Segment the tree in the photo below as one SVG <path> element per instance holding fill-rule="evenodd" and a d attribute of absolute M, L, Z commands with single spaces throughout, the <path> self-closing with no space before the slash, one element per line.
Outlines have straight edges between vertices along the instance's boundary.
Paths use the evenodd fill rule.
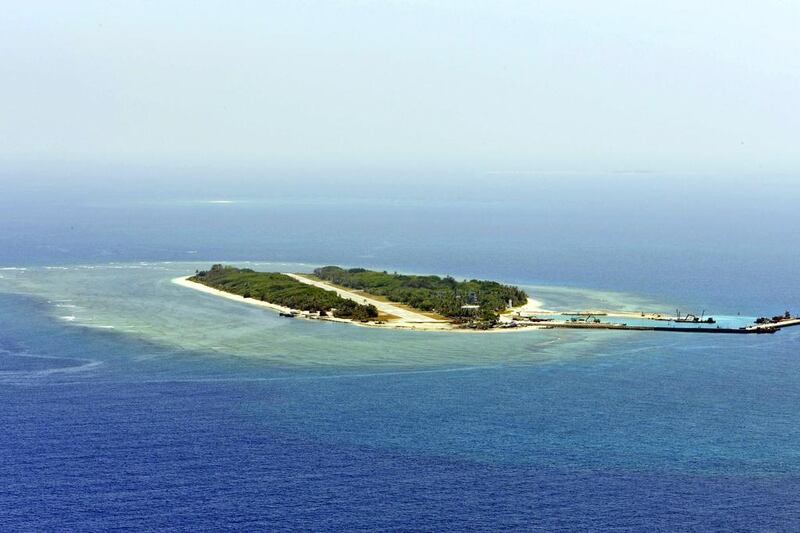
<path fill-rule="evenodd" d="M 491 324 L 495 324 L 499 321 L 499 317 L 491 308 L 482 307 L 479 311 L 479 317 L 481 321 L 487 323 Z"/>

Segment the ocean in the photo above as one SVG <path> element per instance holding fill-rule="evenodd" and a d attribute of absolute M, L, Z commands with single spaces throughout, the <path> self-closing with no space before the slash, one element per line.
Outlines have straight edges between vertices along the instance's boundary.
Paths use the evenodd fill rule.
<path fill-rule="evenodd" d="M 476 334 L 384 330 L 282 318 L 274 313 L 185 289 L 169 281 L 219 261 L 263 270 L 304 271 L 329 264 L 491 279 L 518 284 L 551 308 L 610 307 L 753 317 L 800 310 L 800 238 L 796 232 L 798 188 L 723 187 L 720 183 L 683 184 L 625 181 L 626 190 L 599 183 L 561 188 L 548 183 L 505 194 L 377 194 L 325 187 L 272 195 L 262 191 L 174 191 L 162 195 L 58 194 L 15 190 L 0 200 L 0 450 L 0 529 L 5 531 L 180 530 L 682 530 L 797 530 L 800 512 L 800 328 L 759 336 L 563 330 Z"/>

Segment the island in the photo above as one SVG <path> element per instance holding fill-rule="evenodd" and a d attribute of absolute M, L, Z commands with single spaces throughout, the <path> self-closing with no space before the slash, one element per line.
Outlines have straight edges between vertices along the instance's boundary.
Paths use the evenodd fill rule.
<path fill-rule="evenodd" d="M 352 323 L 365 326 L 440 331 L 485 331 L 508 328 L 512 322 L 505 319 L 513 312 L 541 309 L 538 301 L 529 298 L 523 289 L 487 280 L 457 280 L 450 276 L 400 274 L 356 268 L 347 269 L 336 266 L 319 267 L 311 274 L 263 272 L 216 263 L 210 269 L 174 280 L 178 284 L 212 294 L 270 308 L 279 312 L 281 316 Z"/>
<path fill-rule="evenodd" d="M 747 323 L 745 317 L 726 317 L 724 325 L 703 313 L 699 316 L 677 312 L 675 316 L 660 313 L 604 310 L 556 311 L 544 309 L 542 303 L 529 297 L 522 288 L 493 281 L 473 279 L 457 280 L 451 276 L 401 274 L 394 272 L 332 266 L 317 268 L 311 273 L 263 272 L 215 263 L 211 268 L 172 280 L 177 284 L 226 298 L 276 310 L 285 317 L 345 322 L 362 326 L 437 331 L 479 332 L 561 328 L 702 333 L 774 333 L 785 327 L 800 325 L 800 318 L 787 313 Z"/>

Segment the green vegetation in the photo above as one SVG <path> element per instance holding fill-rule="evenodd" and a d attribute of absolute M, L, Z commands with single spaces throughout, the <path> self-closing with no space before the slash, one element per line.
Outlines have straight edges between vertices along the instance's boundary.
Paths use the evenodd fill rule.
<path fill-rule="evenodd" d="M 494 323 L 497 319 L 497 313 L 504 311 L 511 300 L 512 306 L 523 305 L 527 300 L 527 294 L 521 289 L 491 281 L 473 280 L 457 281 L 451 277 L 405 275 L 366 270 L 362 268 L 345 269 L 335 266 L 327 266 L 315 270 L 314 274 L 321 279 L 345 287 L 362 290 L 371 294 L 383 296 L 393 301 L 402 303 L 423 311 L 434 312 L 453 319 L 476 318 L 484 322 Z M 479 306 L 477 309 L 463 306 Z"/>
<path fill-rule="evenodd" d="M 323 315 L 333 311 L 334 317 L 365 321 L 378 317 L 378 310 L 372 305 L 362 305 L 348 299 L 342 298 L 335 293 L 300 282 L 284 274 L 274 273 L 256 272 L 250 269 L 242 269 L 216 264 L 208 271 L 200 271 L 188 280 L 220 290 L 302 311 L 317 312 Z"/>

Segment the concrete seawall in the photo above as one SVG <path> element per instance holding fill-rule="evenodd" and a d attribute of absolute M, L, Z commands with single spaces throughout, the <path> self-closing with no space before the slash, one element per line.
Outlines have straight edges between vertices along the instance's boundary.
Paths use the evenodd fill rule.
<path fill-rule="evenodd" d="M 635 331 L 650 331 L 692 333 L 740 334 L 773 334 L 785 328 L 800 325 L 800 318 L 794 318 L 770 324 L 757 325 L 741 328 L 697 327 L 676 326 L 672 327 L 662 326 L 648 326 L 604 323 L 556 322 L 540 323 L 544 328 L 582 329 L 593 329 Z"/>

